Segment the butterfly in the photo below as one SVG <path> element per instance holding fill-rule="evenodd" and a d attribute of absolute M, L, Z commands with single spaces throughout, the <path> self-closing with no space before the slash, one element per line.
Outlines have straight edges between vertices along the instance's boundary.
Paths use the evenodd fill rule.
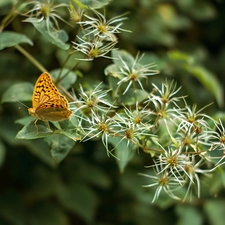
<path fill-rule="evenodd" d="M 51 77 L 47 72 L 43 72 L 39 77 L 36 82 L 33 93 L 32 100 L 32 108 L 28 109 L 29 114 L 35 118 L 36 118 L 35 125 L 38 120 L 41 120 L 45 122 L 52 121 L 59 121 L 68 119 L 71 115 L 73 111 L 70 111 L 68 101 L 65 96 L 64 96 L 59 92 L 57 88 L 53 83 Z"/>

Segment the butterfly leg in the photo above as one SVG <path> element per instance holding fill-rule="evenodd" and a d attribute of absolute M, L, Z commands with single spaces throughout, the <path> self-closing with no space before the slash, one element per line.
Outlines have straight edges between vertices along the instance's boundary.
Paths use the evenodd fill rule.
<path fill-rule="evenodd" d="M 53 133 L 53 131 L 50 127 L 49 121 L 47 121 L 48 125 L 48 127 Z"/>
<path fill-rule="evenodd" d="M 36 120 L 35 119 L 34 124 L 36 128 L 36 136 L 38 136 L 38 128 L 36 124 L 38 120 Z"/>

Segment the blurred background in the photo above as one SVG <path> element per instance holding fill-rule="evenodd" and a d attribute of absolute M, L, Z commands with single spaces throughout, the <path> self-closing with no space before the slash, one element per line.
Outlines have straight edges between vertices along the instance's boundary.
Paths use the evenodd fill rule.
<path fill-rule="evenodd" d="M 56 164 L 53 160 L 47 144 L 43 139 L 32 140 L 19 140 L 15 139 L 16 134 L 22 127 L 14 121 L 28 115 L 27 109 L 18 103 L 5 103 L 0 105 L 0 225 L 7 225 L 82 225 L 86 224 L 103 225 L 123 224 L 128 225 L 146 225 L 150 224 L 165 225 L 223 225 L 225 220 L 225 209 L 224 176 L 221 171 L 215 174 L 209 184 L 207 179 L 203 180 L 204 184 L 200 200 L 195 198 L 191 201 L 179 202 L 162 195 L 153 205 L 151 202 L 155 191 L 141 186 L 146 183 L 146 179 L 138 175 L 151 160 L 150 156 L 141 152 L 136 154 L 123 173 L 119 171 L 116 160 L 112 157 L 108 157 L 101 141 L 89 141 L 82 143 L 77 142 L 72 150 L 60 164 Z M 224 97 L 222 92 L 225 80 L 225 2 L 221 0 L 116 0 L 112 0 L 105 8 L 107 19 L 128 12 L 122 27 L 133 32 L 118 33 L 118 48 L 128 51 L 135 56 L 138 51 L 145 54 L 146 63 L 156 62 L 160 75 L 152 76 L 150 81 L 159 85 L 167 79 L 176 81 L 178 87 L 183 86 L 178 95 L 188 95 L 187 104 L 197 104 L 199 109 L 213 102 L 204 112 L 213 117 L 220 115 L 224 118 Z M 31 24 L 22 22 L 23 16 L 18 14 L 4 30 L 26 34 L 34 43 L 33 47 L 24 43 L 23 47 L 47 69 L 52 70 L 60 67 L 65 59 L 65 51 L 48 42 L 35 30 Z M 34 83 L 41 72 L 15 48 L 6 48 L 0 51 L 0 96 L 12 85 L 24 81 Z M 100 58 L 90 62 L 80 63 L 79 68 L 83 75 L 78 80 L 74 88 L 80 84 L 85 84 L 93 80 L 108 82 L 103 71 L 112 60 Z M 16 1 L 0 1 L 0 16 L 1 22 L 11 10 Z M 67 31 L 72 41 L 75 31 L 68 26 L 60 22 L 59 26 Z M 63 17 L 69 19 L 69 14 L 65 13 Z M 25 102 L 30 107 L 32 102 Z M 98 10 L 103 13 L 103 8 Z"/>

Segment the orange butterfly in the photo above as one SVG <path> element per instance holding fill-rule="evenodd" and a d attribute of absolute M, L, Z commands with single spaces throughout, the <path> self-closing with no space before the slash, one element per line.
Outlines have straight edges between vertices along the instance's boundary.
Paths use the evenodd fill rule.
<path fill-rule="evenodd" d="M 70 111 L 68 102 L 66 98 L 61 94 L 53 83 L 50 75 L 46 72 L 43 72 L 39 77 L 36 82 L 32 98 L 32 108 L 29 108 L 28 111 L 30 115 L 36 118 L 35 125 L 36 125 L 37 120 L 41 120 L 46 122 L 49 121 L 59 121 L 68 119 L 71 115 L 73 111 Z"/>

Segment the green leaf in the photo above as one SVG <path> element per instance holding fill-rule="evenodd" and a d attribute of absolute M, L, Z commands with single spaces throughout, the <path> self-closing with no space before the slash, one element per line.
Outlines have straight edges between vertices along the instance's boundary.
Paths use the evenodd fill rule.
<path fill-rule="evenodd" d="M 195 58 L 194 57 L 182 52 L 178 51 L 171 51 L 168 53 L 168 57 L 172 60 L 172 62 L 176 64 L 176 67 L 186 71 L 200 81 L 212 94 L 215 98 L 219 106 L 221 107 L 224 105 L 223 94 L 223 87 L 214 74 L 205 68 L 200 65 L 198 65 Z"/>
<path fill-rule="evenodd" d="M 66 89 L 68 89 L 72 87 L 76 81 L 77 80 L 77 76 L 75 72 L 71 71 L 68 70 L 70 69 L 65 68 L 64 69 L 60 70 L 62 69 L 56 69 L 51 71 L 50 73 L 55 80 L 60 80 L 58 79 L 63 78 L 59 83 Z M 60 74 L 60 78 L 59 76 Z"/>
<path fill-rule="evenodd" d="M 70 129 L 66 128 L 68 129 L 62 130 L 56 130 L 55 132 L 56 134 L 60 134 L 65 136 L 71 139 L 76 142 L 76 141 L 81 140 L 81 136 L 78 134 L 77 133 L 77 129 L 74 128 Z"/>
<path fill-rule="evenodd" d="M 0 7 L 3 7 L 8 4 L 12 4 L 10 3 L 14 1 L 12 0 L 1 0 L 0 3 Z"/>
<path fill-rule="evenodd" d="M 32 121 L 33 121 L 34 123 L 33 118 L 32 116 L 28 116 L 21 118 L 15 121 L 15 123 L 19 124 L 23 126 L 24 126 Z"/>
<path fill-rule="evenodd" d="M 80 7 L 83 8 L 91 7 L 90 8 L 96 9 L 101 8 L 107 5 L 111 0 L 74 0 L 72 1 Z"/>
<path fill-rule="evenodd" d="M 187 54 L 183 52 L 176 50 L 172 50 L 174 51 L 170 51 L 166 54 L 168 54 L 169 59 L 173 61 L 174 62 L 172 63 L 177 62 L 177 65 L 181 65 L 179 64 L 184 63 L 192 64 L 194 61 L 194 57 Z"/>
<path fill-rule="evenodd" d="M 204 205 L 204 208 L 206 212 L 207 217 L 209 218 L 210 224 L 217 225 L 224 225 L 225 217 L 224 208 L 225 210 L 225 203 L 224 199 L 216 199 L 218 200 L 214 200 L 206 201 Z"/>
<path fill-rule="evenodd" d="M 38 19 L 30 18 L 27 19 L 23 21 L 28 22 L 29 22 L 33 24 L 33 25 L 48 41 L 62 49 L 65 50 L 69 49 L 70 45 L 65 43 L 68 41 L 68 34 L 63 30 L 54 30 L 50 24 L 48 28 L 44 20 L 40 22 Z"/>
<path fill-rule="evenodd" d="M 109 175 L 106 171 L 102 170 L 102 168 L 97 165 L 93 164 L 91 164 L 86 160 L 85 160 L 80 157 L 79 159 L 78 156 L 75 158 L 70 158 L 68 163 L 68 160 L 67 162 L 67 166 L 69 162 L 70 164 L 70 170 L 73 170 L 67 172 L 67 176 L 70 181 L 75 183 L 78 182 L 74 180 L 74 176 L 79 177 L 79 179 L 80 179 L 86 183 L 93 184 L 94 186 L 106 189 L 110 188 L 111 184 L 111 180 L 112 181 Z"/>
<path fill-rule="evenodd" d="M 218 104 L 221 108 L 224 104 L 223 95 L 223 87 L 221 83 L 218 80 L 215 75 L 206 69 L 200 66 L 187 66 L 186 69 L 189 72 L 201 82 L 213 95 L 215 97 Z"/>
<path fill-rule="evenodd" d="M 56 204 L 45 200 L 45 201 L 35 204 L 34 207 L 32 207 L 29 213 L 29 224 L 31 225 L 35 225 L 39 224 L 44 225 L 48 225 L 52 224 L 57 225 L 69 225 L 69 222 L 66 215 L 61 208 Z M 38 224 L 37 222 L 38 220 Z"/>
<path fill-rule="evenodd" d="M 216 15 L 216 11 L 214 7 L 214 6 L 203 0 L 193 1 L 185 1 L 179 0 L 181 1 L 177 1 L 178 4 L 182 10 L 183 11 L 187 13 L 192 17 L 193 17 L 198 20 L 208 20 L 214 18 Z"/>
<path fill-rule="evenodd" d="M 124 95 L 120 96 L 120 101 L 125 105 L 134 105 L 136 101 L 138 102 L 142 102 L 143 100 L 147 99 L 148 95 L 148 94 L 145 90 L 139 89 L 138 88 L 135 92 L 131 89 L 129 89 Z"/>
<path fill-rule="evenodd" d="M 119 50 L 116 49 L 112 50 L 112 55 L 113 61 L 116 65 L 120 67 L 120 66 L 124 67 L 124 63 L 129 67 L 130 67 L 131 69 L 134 64 L 134 59 L 132 55 L 128 52 L 124 50 Z"/>
<path fill-rule="evenodd" d="M 178 204 L 176 208 L 176 212 L 179 218 L 177 223 L 175 224 L 178 225 L 202 225 L 203 223 L 203 219 L 201 214 L 197 209 L 192 206 L 188 205 L 184 205 Z"/>
<path fill-rule="evenodd" d="M 96 196 L 94 192 L 86 185 L 77 182 L 73 182 L 73 183 L 63 187 L 63 186 L 57 188 L 59 201 L 61 202 L 61 204 L 69 210 L 79 215 L 90 224 L 92 224 L 97 206 L 98 201 Z"/>
<path fill-rule="evenodd" d="M 104 72 L 106 76 L 111 76 L 117 78 L 122 78 L 121 73 L 119 73 L 120 70 L 118 65 L 114 64 L 110 64 L 112 65 L 107 66 L 104 71 Z M 118 80 L 117 81 L 118 83 Z"/>
<path fill-rule="evenodd" d="M 36 139 L 46 137 L 52 134 L 53 132 L 49 127 L 47 122 L 45 122 L 38 120 L 35 126 L 35 120 L 32 120 L 31 122 L 26 125 L 17 133 L 16 138 L 17 139 Z"/>
<path fill-rule="evenodd" d="M 14 146 L 19 147 L 17 146 L 22 146 L 25 148 L 23 149 L 28 149 L 31 153 L 40 159 L 45 163 L 51 167 L 55 167 L 56 165 L 52 158 L 52 157 L 49 150 L 48 149 L 47 143 L 43 142 L 43 140 L 35 140 L 31 141 L 25 140 L 21 140 L 15 139 L 16 133 L 18 129 L 18 125 L 17 125 L 13 122 L 12 117 L 10 114 L 7 118 L 7 115 L 2 121 L 1 119 L 0 134 L 1 138 L 9 145 L 7 146 Z M 34 126 L 34 128 L 36 132 L 36 128 Z"/>
<path fill-rule="evenodd" d="M 117 138 L 109 138 L 108 141 L 110 143 L 115 147 L 115 157 L 119 160 L 116 160 L 117 163 L 119 167 L 121 173 L 122 173 L 129 162 L 133 157 L 135 153 L 135 149 L 130 145 L 127 144 L 127 140 L 121 140 L 121 138 L 117 137 L 119 138 L 115 137 Z"/>
<path fill-rule="evenodd" d="M 33 89 L 34 88 L 32 84 L 27 82 L 21 82 L 23 83 L 18 83 L 13 85 L 6 90 L 2 97 L 1 102 L 15 102 L 16 100 L 23 101 L 31 101 L 32 97 Z"/>
<path fill-rule="evenodd" d="M 63 135 L 71 139 L 76 142 L 76 141 L 81 140 L 81 136 L 78 134 L 76 126 L 77 127 L 79 126 L 77 118 L 72 114 L 69 119 L 57 122 L 50 121 L 58 129 L 53 132 L 56 134 L 58 134 Z M 77 123 L 74 122 L 77 121 Z"/>
<path fill-rule="evenodd" d="M 0 142 L 0 167 L 1 167 L 3 163 L 5 158 L 6 152 L 5 146 L 1 140 Z"/>
<path fill-rule="evenodd" d="M 22 43 L 28 43 L 29 45 L 33 45 L 33 42 L 26 36 L 22 34 L 19 34 L 15 32 L 7 31 L 5 31 L 0 33 L 0 50 L 1 50 L 8 47 L 12 47 Z"/>
<path fill-rule="evenodd" d="M 67 137 L 59 134 L 54 134 L 45 139 L 49 145 L 52 156 L 56 163 L 58 163 L 62 161 L 67 155 L 69 152 L 73 147 L 75 143 L 74 141 Z"/>
<path fill-rule="evenodd" d="M 24 203 L 22 197 L 22 196 L 19 192 L 12 190 L 8 190 L 3 193 L 1 193 L 0 204 L 0 217 L 4 218 L 4 219 L 10 223 L 7 224 L 18 225 L 22 225 L 26 224 L 26 215 Z"/>
<path fill-rule="evenodd" d="M 26 196 L 29 200 L 31 197 L 34 201 L 38 201 L 42 199 L 47 200 L 45 199 L 50 198 L 57 193 L 55 188 L 57 185 L 57 187 L 61 185 L 62 181 L 60 176 L 57 172 L 57 170 L 49 170 L 49 167 L 43 166 L 38 167 L 33 170 L 29 174 L 27 178 L 27 179 L 31 179 L 29 178 L 32 177 L 32 182 L 28 187 L 26 194 Z M 43 140 L 42 143 L 44 143 Z M 47 152 L 49 152 L 48 149 Z"/>

